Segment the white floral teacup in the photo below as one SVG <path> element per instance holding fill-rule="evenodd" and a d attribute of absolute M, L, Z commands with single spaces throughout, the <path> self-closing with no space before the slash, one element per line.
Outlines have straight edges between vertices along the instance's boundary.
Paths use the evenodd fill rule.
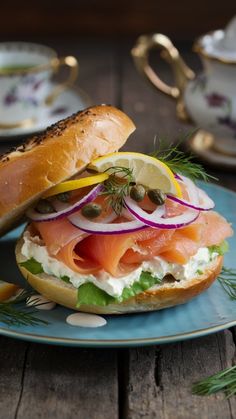
<path fill-rule="evenodd" d="M 46 46 L 31 43 L 19 42 L 6 42 L 0 44 L 0 129 L 12 129 L 34 125 L 40 117 L 40 115 L 45 106 L 50 106 L 60 93 L 75 82 L 78 74 L 78 63 L 75 57 L 70 56 L 59 58 L 54 50 Z M 68 79 L 63 83 L 56 86 L 52 85 L 51 78 L 59 69 L 63 65 L 70 66 L 70 71 Z"/>

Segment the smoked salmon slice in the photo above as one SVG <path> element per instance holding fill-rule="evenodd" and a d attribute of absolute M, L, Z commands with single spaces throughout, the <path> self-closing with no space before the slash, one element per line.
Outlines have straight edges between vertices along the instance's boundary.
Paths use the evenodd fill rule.
<path fill-rule="evenodd" d="M 145 260 L 150 260 L 155 256 L 160 256 L 168 262 L 183 264 L 187 263 L 190 257 L 194 255 L 200 247 L 215 245 L 219 244 L 226 238 L 232 235 L 232 231 L 231 227 L 223 217 L 212 211 L 206 213 L 202 213 L 198 219 L 190 225 L 181 229 L 173 230 L 165 230 L 148 228 L 138 232 L 122 234 L 123 235 L 91 235 L 79 243 L 78 248 L 81 254 L 91 258 L 100 265 L 105 270 L 115 277 L 121 276 L 128 272 Z M 213 233 L 217 230 L 217 234 Z"/>
<path fill-rule="evenodd" d="M 200 214 L 199 221 L 204 224 L 204 229 L 201 240 L 201 246 L 210 246 L 216 244 L 220 244 L 224 239 L 233 235 L 233 231 L 231 226 L 225 219 L 225 218 L 216 212 L 210 211 Z"/>
<path fill-rule="evenodd" d="M 156 256 L 160 256 L 168 262 L 183 264 L 187 263 L 190 257 L 194 255 L 200 247 L 215 245 L 219 244 L 225 239 L 233 234 L 230 224 L 221 216 L 217 213 L 212 211 L 202 212 L 198 218 L 191 224 L 181 229 L 160 229 L 148 228 L 135 232 L 116 235 L 89 235 L 72 226 L 67 219 L 46 222 L 34 223 L 34 227 L 38 230 L 46 245 L 50 254 L 51 254 L 75 271 L 82 273 L 93 273 L 103 269 L 115 277 L 123 276 L 140 264 L 145 260 L 150 260 Z M 170 206 L 171 210 L 175 211 L 176 207 Z"/>
<path fill-rule="evenodd" d="M 54 221 L 42 222 L 33 223 L 33 227 L 39 232 L 48 250 L 49 254 L 53 256 L 74 271 L 79 273 L 86 274 L 94 273 L 101 269 L 99 265 L 90 259 L 88 260 L 81 257 L 75 250 L 77 244 L 88 235 L 75 227 L 65 218 Z"/>
<path fill-rule="evenodd" d="M 52 221 L 40 222 L 34 222 L 33 227 L 39 232 L 45 243 L 50 255 L 56 255 L 60 250 L 74 239 L 81 240 L 88 235 L 72 225 L 66 218 L 56 220 Z"/>

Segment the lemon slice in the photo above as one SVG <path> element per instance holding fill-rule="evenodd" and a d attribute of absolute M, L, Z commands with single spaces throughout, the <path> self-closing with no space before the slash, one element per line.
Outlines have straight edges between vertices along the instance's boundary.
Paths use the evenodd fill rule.
<path fill-rule="evenodd" d="M 136 183 L 139 183 L 150 189 L 159 189 L 166 193 L 181 197 L 182 195 L 180 186 L 175 178 L 173 173 L 166 164 L 155 158 L 144 154 L 133 152 L 116 152 L 97 159 L 91 162 L 90 166 L 88 167 L 99 172 L 104 172 L 111 167 L 110 175 L 112 172 L 112 167 L 116 166 L 127 168 L 131 170 Z"/>
<path fill-rule="evenodd" d="M 70 191 L 89 186 L 97 184 L 102 182 L 109 178 L 109 174 L 105 173 L 101 173 L 101 174 L 91 176 L 73 180 L 66 181 L 59 184 L 53 187 L 46 192 L 43 196 L 45 198 L 62 193 Z"/>

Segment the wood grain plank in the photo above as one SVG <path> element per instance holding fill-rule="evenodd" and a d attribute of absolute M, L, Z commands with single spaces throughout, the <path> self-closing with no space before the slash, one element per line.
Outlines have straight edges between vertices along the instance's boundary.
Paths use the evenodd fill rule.
<path fill-rule="evenodd" d="M 78 76 L 77 86 L 84 90 L 90 97 L 92 105 L 100 104 L 103 103 L 117 105 L 117 87 L 118 77 L 115 58 L 116 52 L 116 44 L 114 41 L 107 39 L 93 39 L 95 38 L 87 39 L 76 39 L 68 45 L 68 42 L 62 43 L 59 48 L 57 41 L 55 45 L 60 55 L 70 54 L 74 54 L 78 59 L 80 67 L 79 78 Z"/>
<path fill-rule="evenodd" d="M 21 393 L 22 385 L 22 381 L 24 369 L 25 359 L 27 351 L 28 345 L 27 343 L 17 340 L 9 339 L 11 338 L 0 337 L 0 345 L 1 349 L 0 356 L 0 417 L 6 419 L 14 419 Z"/>
<path fill-rule="evenodd" d="M 143 418 L 148 419 L 161 418 L 162 403 L 161 396 L 159 396 L 160 390 L 156 384 L 155 377 L 156 353 L 156 347 L 148 347 L 146 348 L 141 348 L 131 349 L 129 352 L 129 364 L 127 367 L 128 372 L 126 385 L 127 391 L 126 397 L 123 410 L 125 419 L 134 419 Z"/>
<path fill-rule="evenodd" d="M 191 395 L 191 389 L 192 383 L 217 372 L 227 367 L 232 366 L 233 359 L 235 352 L 235 347 L 233 342 L 232 335 L 228 330 L 219 334 L 215 334 L 204 338 L 181 343 L 164 349 L 159 355 L 159 359 L 157 363 L 157 373 L 159 376 L 159 382 L 163 387 L 165 404 L 164 408 L 169 418 L 177 409 L 179 418 L 196 418 L 200 417 L 205 419 L 212 418 L 231 418 L 231 411 L 229 402 L 225 400 L 223 394 L 219 394 L 209 397 L 201 397 Z"/>
<path fill-rule="evenodd" d="M 16 417 L 18 419 L 47 418 L 62 419 L 60 418 L 101 419 L 118 418 L 118 397 L 117 382 L 116 351 L 98 350 L 87 350 L 72 348 L 66 348 L 32 344 L 29 351 L 24 376 L 22 393 Z"/>
<path fill-rule="evenodd" d="M 116 58 L 115 60 L 117 46 L 116 42 L 108 38 L 78 37 L 71 37 L 69 42 L 65 37 L 51 37 L 49 41 L 47 36 L 40 41 L 56 50 L 59 56 L 73 55 L 77 58 L 79 65 L 79 71 L 78 78 L 75 84 L 78 88 L 83 90 L 88 95 L 91 100 L 91 105 L 95 105 L 103 103 L 116 105 L 117 91 L 117 77 Z M 56 76 L 56 80 L 61 81 L 66 78 L 66 71 L 62 68 Z M 35 42 L 39 42 L 36 37 Z"/>
<path fill-rule="evenodd" d="M 233 418 L 232 412 L 235 412 L 235 400 L 232 399 L 229 401 L 224 398 L 223 394 L 219 394 L 208 397 L 202 397 L 191 395 L 191 387 L 193 383 L 226 367 L 231 366 L 235 355 L 235 346 L 232 339 L 232 334 L 228 331 L 202 338 L 157 348 L 156 351 L 152 348 L 146 348 L 134 350 L 130 350 L 130 362 L 129 371 L 128 390 L 126 405 L 126 419 L 153 418 L 168 419 L 174 417 L 180 419 L 194 419 Z"/>

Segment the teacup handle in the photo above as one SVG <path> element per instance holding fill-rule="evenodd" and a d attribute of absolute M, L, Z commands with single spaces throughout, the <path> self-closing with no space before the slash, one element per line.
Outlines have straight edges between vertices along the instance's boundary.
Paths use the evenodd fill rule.
<path fill-rule="evenodd" d="M 143 35 L 138 38 L 135 45 L 131 51 L 135 64 L 139 72 L 156 88 L 163 93 L 177 100 L 177 115 L 184 120 L 189 120 L 183 101 L 183 94 L 187 81 L 192 80 L 195 76 L 194 72 L 188 67 L 181 57 L 178 51 L 167 36 L 160 34 L 153 34 L 151 35 Z M 157 48 L 161 49 L 161 57 L 171 65 L 176 85 L 170 86 L 161 80 L 149 64 L 149 55 L 150 51 Z"/>
<path fill-rule="evenodd" d="M 66 81 L 56 86 L 50 94 L 46 97 L 45 102 L 46 105 L 50 106 L 61 93 L 66 89 L 72 86 L 76 80 L 78 76 L 79 69 L 79 65 L 77 60 L 75 57 L 71 56 L 65 56 L 67 57 L 55 58 L 53 59 L 51 63 L 52 68 L 54 73 L 58 72 L 61 66 L 68 66 L 70 69 L 69 75 Z"/>

